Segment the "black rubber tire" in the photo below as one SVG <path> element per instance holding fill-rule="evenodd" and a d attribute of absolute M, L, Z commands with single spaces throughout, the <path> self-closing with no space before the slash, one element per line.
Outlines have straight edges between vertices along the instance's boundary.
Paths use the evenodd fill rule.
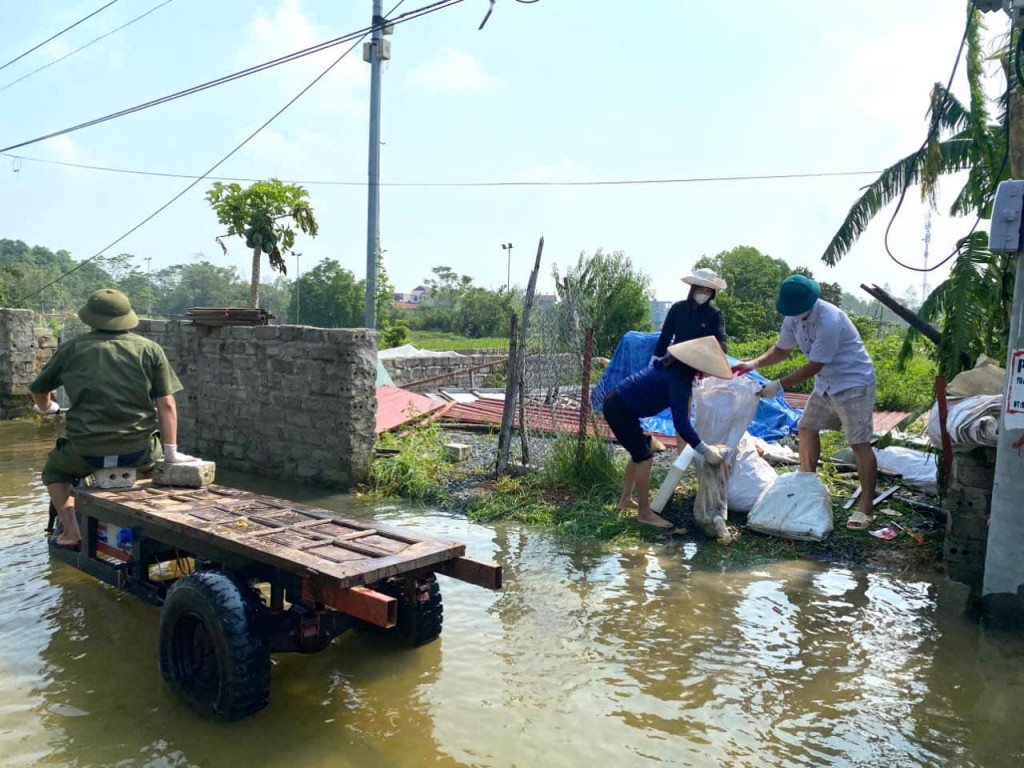
<path fill-rule="evenodd" d="M 222 572 L 206 571 L 187 575 L 176 582 L 169 591 L 160 617 L 160 671 L 171 690 L 191 707 L 202 714 L 223 719 L 239 719 L 255 713 L 267 706 L 270 696 L 271 674 L 270 654 L 260 627 L 261 601 L 250 588 Z"/>
<path fill-rule="evenodd" d="M 384 632 L 394 632 L 414 648 L 436 640 L 441 634 L 443 623 L 443 604 L 439 585 L 434 574 L 410 582 L 400 578 L 393 578 L 374 586 L 375 590 L 394 597 L 398 600 L 398 611 L 396 628 Z"/>

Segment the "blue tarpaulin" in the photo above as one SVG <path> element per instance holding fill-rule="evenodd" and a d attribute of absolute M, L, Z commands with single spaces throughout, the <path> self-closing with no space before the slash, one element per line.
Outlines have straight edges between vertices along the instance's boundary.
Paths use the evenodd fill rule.
<path fill-rule="evenodd" d="M 592 405 L 595 411 L 601 412 L 605 398 L 623 379 L 647 366 L 653 354 L 658 337 L 657 333 L 628 332 L 621 339 L 605 372 L 591 394 Z M 797 424 L 802 412 L 789 406 L 780 392 L 775 398 L 761 400 L 756 415 L 747 431 L 753 436 L 774 442 L 797 431 Z M 641 420 L 645 430 L 675 436 L 670 410 L 667 409 L 658 415 Z M 769 381 L 755 371 L 747 375 L 760 382 Z M 737 364 L 739 360 L 729 357 L 730 364 Z"/>

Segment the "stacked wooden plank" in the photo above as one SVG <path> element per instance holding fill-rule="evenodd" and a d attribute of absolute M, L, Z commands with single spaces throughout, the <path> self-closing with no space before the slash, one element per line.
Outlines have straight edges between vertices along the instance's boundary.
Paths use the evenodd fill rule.
<path fill-rule="evenodd" d="M 195 324 L 215 327 L 232 326 L 245 326 L 267 325 L 274 316 L 264 309 L 236 308 L 195 307 L 188 310 L 186 317 Z"/>

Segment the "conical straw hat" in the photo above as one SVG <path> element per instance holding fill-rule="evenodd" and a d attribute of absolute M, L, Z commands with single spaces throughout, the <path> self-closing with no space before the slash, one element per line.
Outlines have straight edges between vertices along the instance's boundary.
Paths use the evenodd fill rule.
<path fill-rule="evenodd" d="M 691 367 L 704 374 L 726 379 L 731 379 L 733 374 L 727 359 L 717 339 L 713 335 L 678 343 L 668 347 L 668 353 L 677 360 Z"/>

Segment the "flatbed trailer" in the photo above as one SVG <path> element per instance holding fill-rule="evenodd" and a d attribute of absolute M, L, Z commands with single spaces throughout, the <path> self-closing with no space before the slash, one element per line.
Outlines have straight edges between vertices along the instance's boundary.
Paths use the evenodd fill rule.
<path fill-rule="evenodd" d="M 173 692 L 203 714 L 230 719 L 245 717 L 267 706 L 270 698 L 270 653 L 320 651 L 345 630 L 360 626 L 398 635 L 415 647 L 433 641 L 441 633 L 443 610 L 436 573 L 492 589 L 501 589 L 501 566 L 465 557 L 465 545 L 370 522 L 340 517 L 328 511 L 278 498 L 215 485 L 197 489 L 162 487 L 147 481 L 128 489 L 108 490 L 87 487 L 74 490 L 82 543 L 77 552 L 50 541 L 50 556 L 161 608 L 159 650 L 161 673 Z"/>

